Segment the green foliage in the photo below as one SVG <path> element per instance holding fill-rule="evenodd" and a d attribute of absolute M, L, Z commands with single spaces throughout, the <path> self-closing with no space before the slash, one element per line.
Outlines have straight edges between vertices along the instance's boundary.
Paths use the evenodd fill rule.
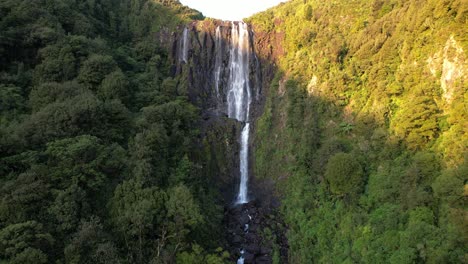
<path fill-rule="evenodd" d="M 68 263 L 117 263 L 121 261 L 118 255 L 117 249 L 113 243 L 109 241 L 103 229 L 103 226 L 97 217 L 91 217 L 89 220 L 81 222 L 78 230 L 74 235 L 69 245 L 64 249 L 65 260 Z"/>
<path fill-rule="evenodd" d="M 308 4 L 303 6 L 303 15 L 305 20 L 311 20 L 312 18 L 313 13 L 312 8 L 312 6 Z"/>
<path fill-rule="evenodd" d="M 25 222 L 11 225 L 0 230 L 0 257 L 10 259 L 12 263 L 47 263 L 47 257 L 44 253 L 54 242 L 54 240 L 50 234 L 44 232 L 42 224 L 32 221 Z"/>
<path fill-rule="evenodd" d="M 111 201 L 111 208 L 112 222 L 125 242 L 128 253 L 134 253 L 136 256 L 129 255 L 130 259 L 142 261 L 144 257 L 148 255 L 149 245 L 151 244 L 150 235 L 161 232 L 158 228 L 158 223 L 162 222 L 165 216 L 164 206 L 164 202 L 166 195 L 163 191 L 159 191 L 156 187 L 144 188 L 140 181 L 133 180 L 122 182 L 115 190 L 114 195 Z"/>
<path fill-rule="evenodd" d="M 186 92 L 169 70 L 172 64 L 170 45 L 162 41 L 182 24 L 193 18 L 203 18 L 202 14 L 185 6 L 174 0 L 154 1 L 143 0 L 43 1 L 21 1 L 0 1 L 0 262 L 19 263 L 173 263 L 179 253 L 189 251 L 191 245 L 203 245 L 204 260 L 213 264 L 226 259 L 221 252 L 214 251 L 222 239 L 220 232 L 222 209 L 216 205 L 218 193 L 210 181 L 203 178 L 199 164 L 204 159 L 197 156 L 194 149 L 198 134 L 196 128 L 199 114 L 194 106 L 188 102 Z"/>
<path fill-rule="evenodd" d="M 324 176 L 327 181 L 329 182 L 331 191 L 336 194 L 340 195 L 351 194 L 355 195 L 360 193 L 364 185 L 364 174 L 361 166 L 354 155 L 347 153 L 337 153 L 329 159 Z"/>
<path fill-rule="evenodd" d="M 181 184 L 181 185 L 172 188 L 169 192 L 170 193 L 168 201 L 166 203 L 168 217 L 171 217 L 176 225 L 175 228 L 180 232 L 185 227 L 192 227 L 198 225 L 201 221 L 201 217 L 200 212 L 198 206 L 194 202 L 189 189 L 185 186 Z"/>
<path fill-rule="evenodd" d="M 216 264 L 229 263 L 229 255 L 227 252 L 223 252 L 220 248 L 215 251 L 218 251 L 214 254 L 208 254 L 204 252 L 200 246 L 193 244 L 191 252 L 183 252 L 177 255 L 176 262 L 182 264 L 195 264 L 199 263 Z"/>
<path fill-rule="evenodd" d="M 275 39 L 275 45 L 270 47 L 275 58 L 276 76 L 271 83 L 263 114 L 258 120 L 255 133 L 255 176 L 276 182 L 276 191 L 282 199 L 282 210 L 288 227 L 289 263 L 466 263 L 467 234 L 463 216 L 466 211 L 466 151 L 468 143 L 466 107 L 467 89 L 466 77 L 454 77 L 452 70 L 466 71 L 468 49 L 466 19 L 468 14 L 466 1 L 399 1 L 387 0 L 353 1 L 337 1 L 293 0 L 249 18 L 262 42 Z M 456 61 L 460 62 L 459 66 L 447 67 Z M 262 55 L 269 59 L 270 53 Z"/>
<path fill-rule="evenodd" d="M 129 86 L 129 82 L 124 74 L 120 71 L 115 71 L 107 75 L 106 75 L 98 89 L 98 96 L 104 100 L 120 99 L 123 102 L 129 102 L 129 92 L 130 94 Z"/>

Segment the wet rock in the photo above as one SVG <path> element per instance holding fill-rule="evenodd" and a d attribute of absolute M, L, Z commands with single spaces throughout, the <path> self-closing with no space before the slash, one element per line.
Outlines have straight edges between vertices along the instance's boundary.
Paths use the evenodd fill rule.
<path fill-rule="evenodd" d="M 272 251 L 271 248 L 270 248 L 263 246 L 261 247 L 260 248 L 260 254 L 263 255 L 267 255 L 271 254 Z"/>
<path fill-rule="evenodd" d="M 254 254 L 258 254 L 260 251 L 260 249 L 259 245 L 255 244 L 248 244 L 245 248 L 246 251 Z"/>
<path fill-rule="evenodd" d="M 255 215 L 257 213 L 257 209 L 254 207 L 253 207 L 249 210 L 249 214 L 251 215 Z"/>
<path fill-rule="evenodd" d="M 248 215 L 242 215 L 239 219 L 240 225 L 244 226 L 244 225 L 249 223 L 250 221 L 250 217 L 249 219 Z"/>
<path fill-rule="evenodd" d="M 244 262 L 245 264 L 254 263 L 255 255 L 248 252 L 245 252 L 244 255 Z"/>
<path fill-rule="evenodd" d="M 255 263 L 258 264 L 271 264 L 272 262 L 272 257 L 270 256 L 266 256 L 267 255 L 263 256 L 260 256 L 255 259 Z"/>
<path fill-rule="evenodd" d="M 251 243 L 257 240 L 258 236 L 254 233 L 250 233 L 250 232 L 246 234 L 245 233 L 245 238 L 247 242 Z"/>
<path fill-rule="evenodd" d="M 232 241 L 231 239 L 232 244 L 237 246 L 241 244 L 243 240 L 241 236 L 237 235 L 235 235 L 234 237 L 233 235 Z"/>
<path fill-rule="evenodd" d="M 249 231 L 253 233 L 257 232 L 257 231 L 259 227 L 258 225 L 251 225 L 249 229 Z"/>
<path fill-rule="evenodd" d="M 242 206 L 238 206 L 231 208 L 232 209 L 228 212 L 232 215 L 236 215 L 240 216 L 242 213 L 242 208 L 243 210 Z"/>

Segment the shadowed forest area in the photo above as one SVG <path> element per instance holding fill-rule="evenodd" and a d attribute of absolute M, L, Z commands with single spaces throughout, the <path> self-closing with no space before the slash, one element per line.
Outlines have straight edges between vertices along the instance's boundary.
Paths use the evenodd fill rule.
<path fill-rule="evenodd" d="M 255 153 L 255 176 L 274 180 L 278 196 L 282 198 L 280 211 L 288 227 L 289 259 L 290 263 L 463 263 L 467 261 L 466 186 L 468 178 L 467 156 L 468 136 L 467 132 L 468 60 L 468 5 L 466 1 L 329 1 L 300 0 L 288 2 L 249 18 L 257 33 L 268 39 L 281 39 L 281 45 L 267 47 L 277 53 L 278 72 L 271 84 L 264 112 L 257 125 Z"/>

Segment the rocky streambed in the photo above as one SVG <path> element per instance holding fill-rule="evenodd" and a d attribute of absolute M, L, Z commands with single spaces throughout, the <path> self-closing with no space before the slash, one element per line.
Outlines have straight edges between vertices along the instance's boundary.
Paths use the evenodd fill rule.
<path fill-rule="evenodd" d="M 263 208 L 255 200 L 244 204 L 240 204 L 226 209 L 225 214 L 225 224 L 227 231 L 227 237 L 228 247 L 234 262 L 242 255 L 245 264 L 256 263 L 256 264 L 279 263 L 287 263 L 287 241 L 285 235 L 285 227 L 275 211 L 268 208 Z"/>

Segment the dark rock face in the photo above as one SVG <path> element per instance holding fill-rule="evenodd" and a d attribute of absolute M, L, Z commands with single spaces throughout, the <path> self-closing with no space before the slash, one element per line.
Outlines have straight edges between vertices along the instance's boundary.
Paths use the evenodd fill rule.
<path fill-rule="evenodd" d="M 200 122 L 200 148 L 203 153 L 205 162 L 202 166 L 206 176 L 213 180 L 220 191 L 225 207 L 224 225 L 226 229 L 226 246 L 235 262 L 240 255 L 240 251 L 243 250 L 244 263 L 272 263 L 274 255 L 282 263 L 287 263 L 287 242 L 285 236 L 285 228 L 280 219 L 272 216 L 272 208 L 278 205 L 272 191 L 273 184 L 256 180 L 251 169 L 249 173 L 249 198 L 254 200 L 246 204 L 232 206 L 239 186 L 239 136 L 242 125 L 237 121 L 227 118 L 227 110 L 226 93 L 228 88 L 230 55 L 232 22 L 209 20 L 192 22 L 172 35 L 173 40 L 172 51 L 173 64 L 171 71 L 178 84 L 177 90 L 186 91 L 191 102 L 200 109 L 202 118 Z M 251 101 L 249 115 L 249 119 L 251 126 L 251 135 L 255 135 L 255 120 L 262 114 L 265 96 L 276 69 L 274 57 L 278 49 L 272 49 L 268 42 L 271 35 L 261 35 L 258 39 L 250 29 L 249 36 L 249 84 L 251 91 Z M 251 139 L 250 145 L 254 147 L 255 141 Z M 248 155 L 253 159 L 254 155 Z"/>
<path fill-rule="evenodd" d="M 188 38 L 187 40 L 188 58 L 186 63 L 181 58 L 183 52 L 183 29 L 181 29 L 178 38 L 176 38 L 173 47 L 174 64 L 177 65 L 175 75 L 186 75 L 188 79 L 187 86 L 189 96 L 192 102 L 204 111 L 210 111 L 219 115 L 226 115 L 227 110 L 226 97 L 226 92 L 228 85 L 229 75 L 230 51 L 232 38 L 231 34 L 232 26 L 240 22 L 217 21 L 212 20 L 208 21 L 196 21 L 186 26 L 188 30 Z M 249 65 L 250 75 L 249 82 L 252 93 L 252 99 L 251 106 L 254 110 L 258 105 L 262 97 L 262 80 L 261 76 L 260 63 L 254 48 L 253 34 L 250 30 L 249 39 Z M 250 119 L 255 120 L 257 111 L 253 110 Z M 220 70 L 217 77 L 216 70 L 219 65 Z"/>
<path fill-rule="evenodd" d="M 226 239 L 228 243 L 228 248 L 234 260 L 240 257 L 240 250 L 243 250 L 244 263 L 273 263 L 274 247 L 281 263 L 287 263 L 287 241 L 284 232 L 284 228 L 276 228 L 279 226 L 284 226 L 279 219 L 272 217 L 272 212 L 266 208 L 260 207 L 256 200 L 251 202 L 226 209 L 225 216 L 225 225 L 227 229 L 227 235 Z M 269 229 L 274 233 L 268 234 L 265 230 Z"/>
<path fill-rule="evenodd" d="M 209 159 L 211 164 L 207 164 L 205 173 L 215 175 L 217 183 L 222 191 L 224 203 L 229 204 L 234 200 L 239 183 L 239 150 L 238 145 L 241 126 L 234 121 L 227 119 L 227 92 L 230 73 L 230 61 L 232 41 L 232 28 L 237 22 L 208 20 L 204 21 L 195 21 L 187 25 L 174 34 L 173 50 L 172 54 L 174 65 L 172 69 L 174 76 L 178 81 L 178 89 L 187 91 L 190 101 L 201 110 L 202 122 L 200 126 L 203 140 L 211 158 Z M 251 132 L 255 126 L 254 122 L 260 112 L 261 101 L 264 97 L 262 93 L 262 75 L 260 64 L 255 51 L 253 37 L 253 33 L 250 29 L 247 49 L 249 53 L 249 83 L 251 94 L 250 112 L 249 119 L 251 123 Z"/>

